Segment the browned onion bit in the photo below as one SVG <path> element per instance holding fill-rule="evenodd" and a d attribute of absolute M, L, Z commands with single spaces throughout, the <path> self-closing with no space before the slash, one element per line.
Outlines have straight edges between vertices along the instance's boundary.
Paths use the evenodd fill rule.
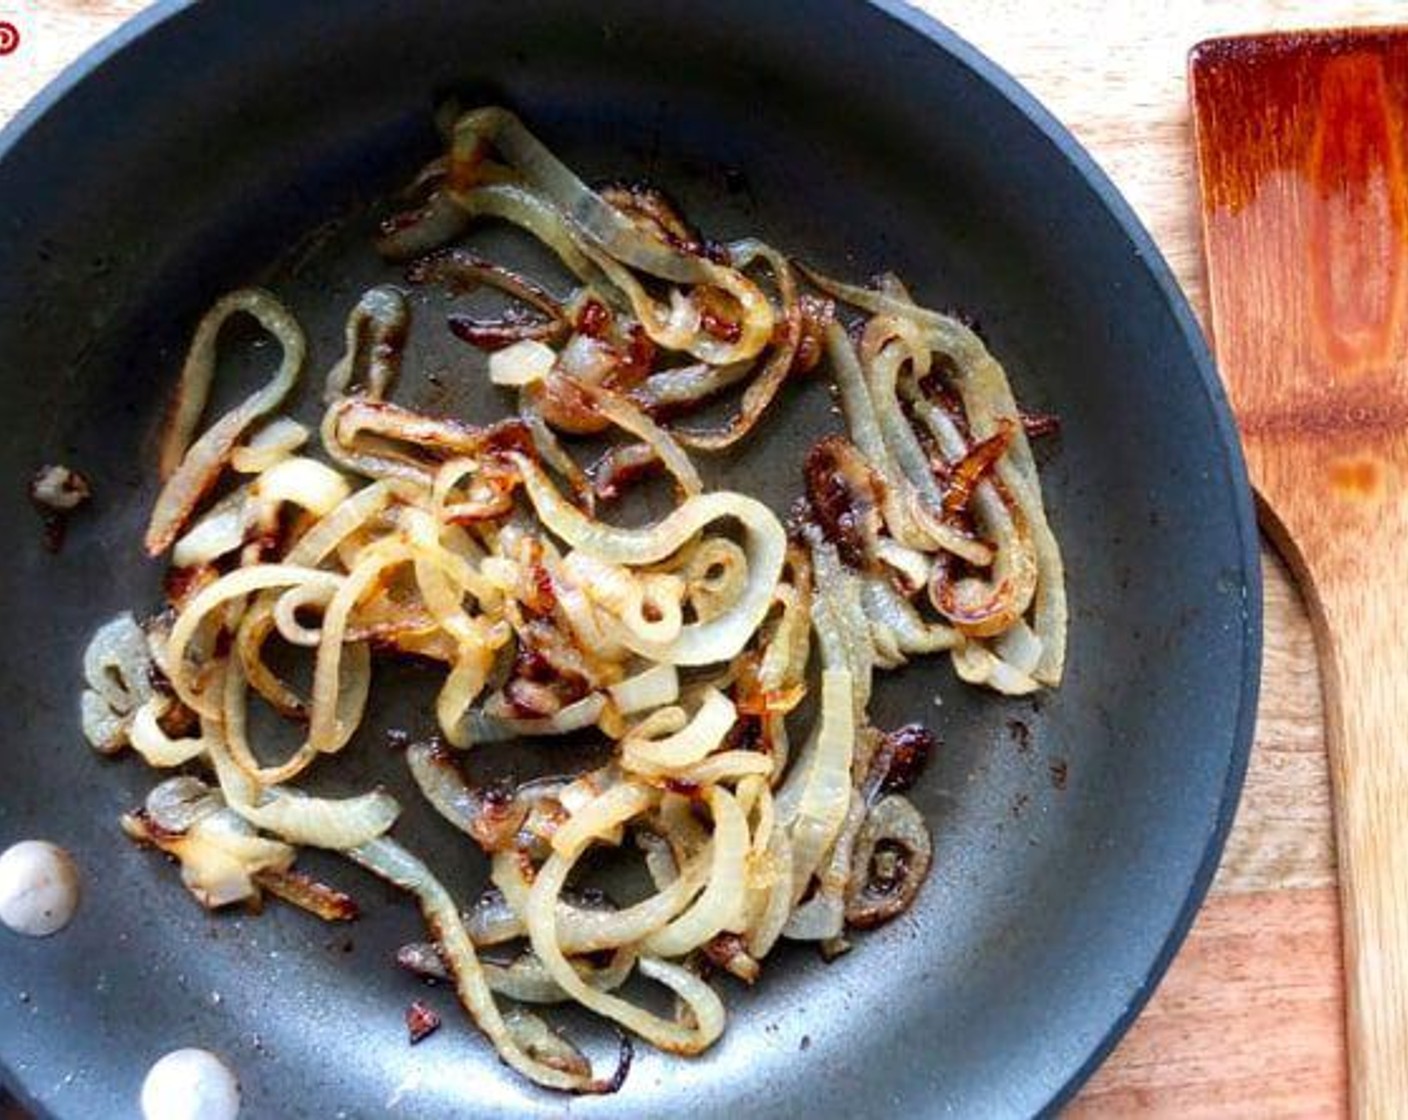
<path fill-rule="evenodd" d="M 658 349 L 640 324 L 632 323 L 625 332 L 624 348 L 617 346 L 621 356 L 616 368 L 607 375 L 604 384 L 614 389 L 630 389 L 649 376 Z"/>
<path fill-rule="evenodd" d="M 884 766 L 878 789 L 883 792 L 902 792 L 911 788 L 928 761 L 937 752 L 938 742 L 932 732 L 922 724 L 911 723 L 884 734 L 873 767 Z"/>
<path fill-rule="evenodd" d="M 550 616 L 557 606 L 557 596 L 551 573 L 543 562 L 544 552 L 542 541 L 532 540 L 530 551 L 531 559 L 529 563 L 530 579 L 527 594 L 521 597 L 519 603 L 527 610 L 540 617 Z"/>
<path fill-rule="evenodd" d="M 91 485 L 83 474 L 64 465 L 45 465 L 32 477 L 29 487 L 29 496 L 43 522 L 43 544 L 48 551 L 56 552 L 61 548 L 66 531 L 68 515 L 91 498 Z"/>
<path fill-rule="evenodd" d="M 1024 431 L 1029 439 L 1039 438 L 1059 432 L 1061 425 L 1059 417 L 1052 413 L 1038 412 L 1032 412 L 1019 408 L 1018 413 Z"/>
<path fill-rule="evenodd" d="M 617 1065 L 610 1078 L 600 1085 L 594 1087 L 593 1091 L 604 1095 L 616 1093 L 623 1086 L 631 1068 L 634 1056 L 634 1047 L 630 1036 L 623 1032 L 618 1032 L 619 1044 Z"/>
<path fill-rule="evenodd" d="M 948 553 L 940 552 L 934 560 L 927 594 L 933 607 L 958 629 L 969 635 L 982 637 L 995 635 L 1012 626 L 1021 615 L 1015 604 L 1018 584 L 1011 576 L 998 581 L 981 602 L 960 603 L 957 594 L 958 578 L 968 567 L 964 562 Z M 1019 537 L 1026 537 L 1028 532 L 1021 509 L 1001 481 L 994 477 L 987 480 L 1007 509 L 1015 524 Z M 957 519 L 965 518 L 967 511 L 965 507 L 949 515 Z M 969 493 L 983 479 L 980 475 L 969 488 Z M 1004 430 L 1010 435 L 1013 425 L 1005 421 Z M 1000 431 L 990 439 L 995 440 L 1004 434 Z M 973 457 L 974 452 L 970 452 L 964 463 Z"/>
<path fill-rule="evenodd" d="M 492 352 L 521 341 L 531 340 L 549 343 L 557 340 L 563 334 L 560 326 L 549 321 L 538 319 L 516 308 L 510 308 L 498 319 L 478 319 L 462 313 L 456 313 L 447 317 L 447 325 L 453 335 L 483 351 Z"/>
<path fill-rule="evenodd" d="M 541 616 L 526 621 L 516 627 L 518 642 L 511 676 L 505 691 L 516 685 L 537 687 L 520 689 L 523 697 L 509 696 L 516 706 L 525 705 L 534 710 L 517 712 L 523 719 L 553 714 L 562 707 L 582 699 L 592 688 L 592 682 L 586 674 L 582 651 L 574 638 Z M 545 706 L 528 698 L 539 695 L 550 697 Z"/>
<path fill-rule="evenodd" d="M 705 956 L 713 965 L 729 973 L 750 986 L 761 976 L 761 966 L 759 961 L 747 952 L 743 938 L 737 934 L 726 932 L 718 935 L 705 946 L 703 951 Z"/>
<path fill-rule="evenodd" d="M 800 339 L 789 371 L 794 374 L 804 374 L 813 370 L 820 362 L 825 352 L 825 328 L 834 320 L 836 307 L 834 300 L 803 293 L 799 301 L 801 324 Z M 780 323 L 779 329 L 784 329 Z"/>
<path fill-rule="evenodd" d="M 872 893 L 884 895 L 893 894 L 903 881 L 911 856 L 910 850 L 896 840 L 886 839 L 878 842 L 872 854 L 870 875 L 868 888 Z"/>
<path fill-rule="evenodd" d="M 582 301 L 575 320 L 575 328 L 578 333 L 594 338 L 605 338 L 613 323 L 613 316 L 609 309 L 597 299 L 589 297 Z"/>
<path fill-rule="evenodd" d="M 1004 418 L 998 422 L 998 429 L 993 435 L 971 447 L 961 460 L 950 469 L 943 504 L 944 513 L 951 516 L 965 512 L 979 483 L 990 474 L 1009 447 L 1015 435 L 1015 425 L 1011 420 Z"/>
<path fill-rule="evenodd" d="M 427 742 L 413 744 L 407 748 L 407 761 L 417 784 L 436 810 L 466 833 L 488 853 L 503 850 L 513 846 L 518 831 L 527 817 L 528 805 L 515 797 L 513 789 L 501 784 L 478 787 L 468 781 L 456 759 L 440 740 L 434 739 Z"/>
<path fill-rule="evenodd" d="M 163 733 L 171 738 L 176 739 L 198 734 L 199 719 L 196 713 L 184 704 L 172 699 L 164 714 L 159 718 L 158 723 Z M 153 664 L 148 671 L 154 690 L 170 696 L 171 692 L 169 681 L 163 673 Z"/>
<path fill-rule="evenodd" d="M 354 438 L 364 433 L 409 444 L 432 454 L 437 461 L 456 456 L 481 457 L 507 454 L 513 452 L 536 459 L 536 451 L 529 428 L 521 419 L 513 418 L 482 426 L 468 424 L 452 417 L 432 417 L 388 402 L 352 396 L 335 404 L 335 428 L 340 433 L 349 428 Z"/>
<path fill-rule="evenodd" d="M 875 544 L 880 532 L 880 506 L 884 496 L 883 482 L 852 443 L 840 436 L 827 436 L 812 447 L 804 463 L 807 496 L 812 518 L 826 539 L 835 546 L 842 561 L 856 570 L 868 570 L 875 565 Z"/>
<path fill-rule="evenodd" d="M 437 251 L 421 257 L 406 267 L 405 274 L 407 281 L 413 284 L 439 284 L 449 293 L 455 295 L 465 294 L 486 283 L 537 307 L 552 318 L 563 319 L 560 302 L 535 282 L 464 248 L 452 248 Z"/>
<path fill-rule="evenodd" d="M 642 183 L 617 183 L 605 187 L 598 192 L 602 198 L 630 219 L 639 230 L 681 251 L 698 256 L 705 255 L 705 245 L 697 233 L 687 222 L 680 211 L 661 190 Z"/>
<path fill-rule="evenodd" d="M 500 318 L 484 320 L 461 314 L 450 315 L 448 325 L 456 336 L 482 349 L 495 350 L 525 339 L 559 342 L 570 328 L 561 302 L 532 280 L 462 248 L 439 250 L 420 258 L 407 267 L 406 278 L 412 284 L 438 283 L 452 294 L 464 294 L 482 285 L 492 286 L 532 307 L 539 313 L 535 316 L 518 307 L 510 307 Z"/>
<path fill-rule="evenodd" d="M 909 909 L 927 876 L 932 859 L 932 840 L 918 810 L 901 795 L 891 794 L 872 804 L 861 830 L 853 857 L 851 879 L 846 888 L 845 922 L 855 928 L 870 929 L 889 921 Z"/>
<path fill-rule="evenodd" d="M 935 557 L 931 572 L 928 594 L 931 605 L 948 621 L 965 633 L 980 636 L 997 633 L 1011 625 L 1013 612 L 1009 600 L 1012 594 L 1012 581 L 1004 578 L 980 603 L 964 604 L 959 602 L 956 589 L 961 572 L 972 571 L 962 560 L 940 551 Z"/>
<path fill-rule="evenodd" d="M 219 577 L 219 572 L 211 565 L 193 565 L 182 568 L 172 567 L 163 575 L 163 588 L 167 602 L 174 611 L 179 612 L 198 594 Z"/>
<path fill-rule="evenodd" d="M 529 397 L 551 427 L 560 431 L 580 435 L 592 435 L 605 431 L 611 423 L 597 411 L 596 407 L 586 394 L 566 379 L 549 375 L 543 382 L 530 386 L 528 390 Z"/>
<path fill-rule="evenodd" d="M 256 883 L 274 895 L 326 921 L 353 921 L 360 915 L 358 903 L 349 894 L 300 872 L 263 870 L 253 876 Z"/>
<path fill-rule="evenodd" d="M 590 469 L 593 492 L 598 501 L 611 501 L 618 498 L 637 482 L 659 471 L 663 465 L 659 456 L 649 444 L 635 443 L 613 446 L 604 453 Z"/>
<path fill-rule="evenodd" d="M 854 928 L 872 929 L 886 923 L 906 910 L 918 888 L 918 879 L 912 871 L 912 851 L 895 841 L 885 840 L 877 843 L 867 872 L 868 878 L 855 903 L 846 909 L 846 924 Z M 910 883 L 915 884 L 912 892 L 904 889 Z"/>
<path fill-rule="evenodd" d="M 410 1043 L 414 1045 L 422 1041 L 441 1026 L 441 1017 L 432 1009 L 419 1000 L 412 1002 L 405 1011 L 405 1018 Z"/>
<path fill-rule="evenodd" d="M 390 260 L 405 260 L 447 244 L 460 236 L 470 224 L 470 217 L 441 190 L 432 190 L 421 204 L 412 209 L 392 215 L 380 224 L 376 247 L 383 257 Z"/>
<path fill-rule="evenodd" d="M 719 751 L 743 750 L 764 751 L 769 749 L 765 736 L 765 729 L 761 711 L 756 714 L 750 714 L 740 700 L 738 704 L 739 716 L 726 734 Z"/>
<path fill-rule="evenodd" d="M 737 342 L 742 333 L 742 325 L 737 317 L 738 307 L 718 289 L 704 288 L 695 293 L 694 299 L 700 308 L 700 328 L 714 338 L 727 343 Z"/>
<path fill-rule="evenodd" d="M 519 828 L 527 816 L 527 807 L 517 802 L 512 788 L 497 781 L 485 787 L 482 792 L 482 810 L 472 835 L 486 851 L 496 851 L 514 843 Z"/>

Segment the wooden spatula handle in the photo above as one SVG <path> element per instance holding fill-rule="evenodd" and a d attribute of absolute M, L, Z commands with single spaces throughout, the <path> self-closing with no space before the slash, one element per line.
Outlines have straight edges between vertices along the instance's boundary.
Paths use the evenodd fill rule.
<path fill-rule="evenodd" d="M 1328 658 L 1327 688 L 1331 769 L 1338 805 L 1337 824 L 1348 995 L 1348 1032 L 1353 1112 L 1366 1120 L 1397 1120 L 1408 1115 L 1408 718 L 1408 577 L 1394 590 L 1358 573 L 1347 573 L 1343 579 L 1323 575 L 1318 597 Z"/>

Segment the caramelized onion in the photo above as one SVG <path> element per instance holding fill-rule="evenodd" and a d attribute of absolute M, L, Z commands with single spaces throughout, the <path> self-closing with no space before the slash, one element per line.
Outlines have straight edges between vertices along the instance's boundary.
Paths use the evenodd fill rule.
<path fill-rule="evenodd" d="M 388 286 L 379 286 L 366 291 L 348 316 L 344 332 L 344 354 L 327 374 L 324 390 L 324 402 L 330 404 L 346 395 L 359 383 L 361 393 L 374 400 L 384 399 L 399 373 L 410 316 L 409 308 L 401 292 Z"/>
<path fill-rule="evenodd" d="M 432 743 L 418 742 L 408 746 L 406 757 L 412 774 L 421 791 L 440 814 L 471 837 L 487 851 L 499 850 L 511 844 L 527 816 L 529 806 L 518 801 L 510 790 L 495 786 L 479 789 L 469 785 L 454 760 L 445 749 Z"/>
<path fill-rule="evenodd" d="M 872 570 L 876 562 L 881 528 L 880 507 L 884 499 L 884 485 L 852 443 L 840 436 L 829 436 L 814 444 L 806 457 L 804 468 L 810 512 L 826 539 L 835 546 L 840 559 L 856 570 Z"/>
<path fill-rule="evenodd" d="M 743 524 L 749 553 L 749 580 L 735 607 L 719 617 L 685 626 L 676 641 L 650 654 L 659 660 L 681 665 L 696 665 L 725 660 L 743 647 L 767 611 L 786 551 L 786 536 L 771 510 L 750 497 L 730 492 L 706 494 L 687 500 L 664 520 L 647 529 L 617 529 L 594 522 L 566 502 L 536 465 L 525 459 L 519 459 L 526 491 L 544 525 L 571 546 L 609 563 L 644 565 L 664 560 L 704 526 L 719 518 L 734 518 Z"/>
<path fill-rule="evenodd" d="M 590 1073 L 564 1072 L 531 1056 L 519 1044 L 499 1010 L 454 901 L 424 863 L 393 842 L 382 838 L 348 852 L 349 856 L 378 875 L 415 896 L 452 975 L 458 996 L 473 1020 L 490 1039 L 502 1060 L 539 1085 L 578 1092 L 607 1092 L 609 1083 L 589 1079 Z"/>
<path fill-rule="evenodd" d="M 498 317 L 450 316 L 451 332 L 488 351 L 489 382 L 515 389 L 519 415 L 484 427 L 391 401 L 406 348 L 410 304 L 396 287 L 368 289 L 351 310 L 323 390 L 322 456 L 304 448 L 309 430 L 276 412 L 305 359 L 302 330 L 268 292 L 239 291 L 219 302 L 198 326 L 162 445 L 163 486 L 146 540 L 153 553 L 175 545 L 165 587 L 171 610 L 144 629 L 128 614 L 99 629 L 84 659 L 83 732 L 103 752 L 128 744 L 154 769 L 195 763 L 213 769 L 218 790 L 189 775 L 162 782 L 123 828 L 178 859 L 184 882 L 205 905 L 258 904 L 265 890 L 330 921 L 355 916 L 352 898 L 291 869 L 299 847 L 335 849 L 418 899 L 432 938 L 397 955 L 408 969 L 448 981 L 503 1061 L 539 1085 L 574 1092 L 614 1092 L 630 1066 L 630 1043 L 606 1079 L 539 1015 L 496 1002 L 578 1003 L 672 1053 L 700 1054 L 723 1032 L 723 1003 L 702 977 L 712 965 L 752 984 L 779 937 L 815 941 L 827 959 L 849 948 L 845 931 L 884 923 L 911 905 L 933 859 L 928 829 L 905 797 L 934 741 L 917 724 L 883 736 L 868 721 L 874 674 L 919 654 L 947 650 L 961 679 L 1004 693 L 1026 693 L 1060 680 L 1067 623 L 1061 558 L 1047 522 L 1024 421 L 999 363 L 961 322 L 917 306 L 892 274 L 863 290 L 800 270 L 825 296 L 801 291 L 793 262 L 754 237 L 725 246 L 702 237 L 660 191 L 637 185 L 591 190 L 502 108 L 445 116 L 449 154 L 424 168 L 407 197 L 420 208 L 387 223 L 382 252 L 417 256 L 405 278 L 459 294 L 491 285 L 511 300 Z M 288 783 L 354 741 L 368 707 L 374 663 L 412 657 L 439 677 L 432 742 L 390 732 L 425 800 L 490 856 L 493 885 L 464 916 L 429 867 L 387 837 L 401 806 L 380 788 L 321 798 Z M 805 494 L 788 526 L 748 495 L 707 489 L 688 451 L 728 449 L 773 413 L 784 384 L 814 367 L 828 355 L 848 432 L 821 438 L 804 461 Z M 592 730 L 612 747 L 586 771 L 519 784 L 471 782 L 459 752 L 504 739 Z M 210 390 L 221 324 L 235 313 L 252 314 L 283 348 L 278 373 L 192 444 Z M 564 301 L 525 276 L 448 243 L 487 218 L 511 223 L 555 253 L 577 285 Z M 620 909 L 591 887 L 568 887 L 600 850 L 642 851 L 654 893 Z M 659 466 L 675 480 L 675 503 L 632 529 L 598 520 L 595 505 Z M 820 657 L 820 709 L 798 751 L 788 731 L 808 693 L 812 635 Z M 664 427 L 741 383 L 738 406 L 717 426 Z M 635 970 L 674 993 L 674 1012 L 658 1014 L 621 993 Z M 574 434 L 607 437 L 590 477 L 569 451 Z M 297 732 L 267 737 L 251 709 L 251 689 Z M 193 522 L 227 465 L 245 476 Z M 475 948 L 526 940 L 513 954 L 481 962 Z M 857 323 L 836 320 L 836 299 L 867 312 Z M 296 687 L 290 656 L 312 671 L 306 696 Z"/>
<path fill-rule="evenodd" d="M 847 924 L 859 928 L 871 928 L 893 919 L 911 906 L 927 875 L 932 857 L 932 841 L 922 816 L 906 798 L 894 793 L 883 798 L 869 809 L 855 846 L 849 885 L 846 892 L 845 919 Z"/>
<path fill-rule="evenodd" d="M 299 376 L 306 353 L 306 340 L 297 321 L 271 293 L 257 289 L 242 289 L 223 298 L 201 319 L 181 374 L 178 391 L 162 439 L 159 469 L 165 484 L 155 504 L 144 542 L 149 555 L 158 556 L 170 546 L 202 498 L 214 486 L 246 428 L 281 404 Z M 279 368 L 267 385 L 220 418 L 194 444 L 190 442 L 207 400 L 214 376 L 217 338 L 224 323 L 238 312 L 252 315 L 278 342 L 282 350 Z"/>
<path fill-rule="evenodd" d="M 414 262 L 407 270 L 407 279 L 413 284 L 438 283 L 453 295 L 466 293 L 481 285 L 494 287 L 535 309 L 542 317 L 535 320 L 522 316 L 506 316 L 499 320 L 476 320 L 463 315 L 450 318 L 451 329 L 461 338 L 483 348 L 493 350 L 513 342 L 529 339 L 545 342 L 559 341 L 569 325 L 561 303 L 540 286 L 522 275 L 491 262 L 464 248 L 454 248 L 433 253 Z"/>
<path fill-rule="evenodd" d="M 449 175 L 450 196 L 459 203 L 480 178 L 488 146 L 500 152 L 535 190 L 541 191 L 563 217 L 578 252 L 592 262 L 628 298 L 647 333 L 660 344 L 688 351 L 700 359 L 719 364 L 751 358 L 767 343 L 773 328 L 773 310 L 762 292 L 739 272 L 676 248 L 666 240 L 642 232 L 632 220 L 589 189 L 558 160 L 509 111 L 491 107 L 466 114 L 456 123 Z M 653 301 L 630 268 L 667 281 L 718 288 L 737 304 L 742 326 L 735 342 L 720 342 L 699 329 L 698 317 L 680 323 L 678 313 L 666 311 Z"/>
<path fill-rule="evenodd" d="M 798 352 L 803 336 L 803 313 L 791 267 L 784 256 L 765 244 L 752 240 L 739 243 L 732 248 L 732 255 L 738 267 L 745 267 L 756 258 L 766 260 L 779 290 L 782 320 L 773 328 L 772 351 L 763 367 L 744 391 L 739 412 L 723 426 L 711 431 L 681 431 L 678 438 L 688 446 L 702 450 L 717 451 L 732 446 L 753 430 L 797 364 Z"/>

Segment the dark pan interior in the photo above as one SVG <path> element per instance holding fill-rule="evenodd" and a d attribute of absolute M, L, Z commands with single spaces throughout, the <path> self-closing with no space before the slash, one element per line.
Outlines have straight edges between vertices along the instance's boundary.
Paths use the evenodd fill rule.
<path fill-rule="evenodd" d="M 167 7 L 37 117 L 32 111 L 0 149 L 0 479 L 0 521 L 9 539 L 0 604 L 11 638 L 0 644 L 0 705 L 9 715 L 0 798 L 0 846 L 35 835 L 69 846 L 85 870 L 86 901 L 71 929 L 43 943 L 0 934 L 0 1072 L 40 1111 L 62 1117 L 129 1116 L 148 1063 L 173 1046 L 207 1045 L 239 1071 L 249 1117 L 572 1115 L 805 1115 L 1028 1115 L 1052 1106 L 1090 1070 L 1149 993 L 1205 889 L 1240 784 L 1256 695 L 1260 597 L 1248 492 L 1228 416 L 1196 328 L 1149 240 L 1074 143 L 996 70 L 932 24 L 876 6 L 815 0 L 800 5 L 524 2 L 249 0 Z M 876 721 L 928 720 L 946 744 L 916 793 L 935 831 L 937 866 L 914 911 L 828 966 L 799 948 L 780 953 L 754 991 L 726 983 L 731 1022 L 723 1041 L 697 1062 L 642 1052 L 622 1093 L 570 1102 L 529 1088 L 500 1066 L 442 989 L 427 991 L 389 965 L 391 949 L 420 930 L 413 907 L 355 869 L 313 860 L 363 900 L 363 920 L 339 930 L 275 904 L 261 918 L 201 913 L 160 857 L 130 848 L 114 822 L 154 781 L 142 765 L 97 759 L 80 740 L 76 707 L 81 650 L 95 624 L 120 609 L 154 604 L 159 573 L 137 546 L 153 493 L 153 445 L 166 397 L 194 320 L 226 288 L 259 280 L 283 294 L 310 331 L 313 381 L 336 356 L 343 316 L 365 284 L 395 278 L 367 243 L 382 198 L 438 149 L 430 114 L 447 94 L 509 105 L 588 178 L 644 176 L 667 188 L 717 238 L 753 232 L 825 269 L 858 278 L 892 267 L 928 302 L 972 313 L 1029 407 L 1059 412 L 1063 434 L 1044 451 L 1047 500 L 1067 557 L 1073 608 L 1069 681 L 1037 703 L 999 700 L 958 686 L 944 661 L 922 661 L 879 686 Z M 790 395 L 764 435 L 708 471 L 785 507 L 797 488 L 800 451 L 835 420 L 819 382 Z M 432 301 L 421 306 L 403 400 L 477 419 L 504 407 Z M 428 729 L 419 674 L 393 669 L 376 687 L 375 716 L 327 787 L 406 786 L 382 728 Z M 44 552 L 24 481 L 43 462 L 67 461 L 92 476 L 98 494 L 57 558 Z M 416 806 L 397 834 L 435 858 L 463 899 L 484 879 L 482 862 Z M 446 1015 L 447 1029 L 410 1050 L 401 1011 L 419 995 Z M 516 772 L 571 767 L 570 751 L 509 754 Z M 610 1034 L 568 1014 L 561 1021 L 601 1056 L 614 1046 Z M 268 350 L 231 361 L 230 377 L 253 379 Z"/>

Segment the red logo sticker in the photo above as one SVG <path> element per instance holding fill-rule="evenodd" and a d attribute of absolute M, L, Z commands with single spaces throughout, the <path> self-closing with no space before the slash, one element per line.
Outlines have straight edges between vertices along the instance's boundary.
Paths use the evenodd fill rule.
<path fill-rule="evenodd" d="M 0 56 L 12 54 L 20 45 L 20 32 L 14 24 L 6 21 L 0 21 Z"/>

